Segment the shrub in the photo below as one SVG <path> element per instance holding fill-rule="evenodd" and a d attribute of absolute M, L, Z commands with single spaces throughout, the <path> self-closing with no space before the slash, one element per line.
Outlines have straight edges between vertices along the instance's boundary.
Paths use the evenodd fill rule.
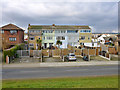
<path fill-rule="evenodd" d="M 19 45 L 15 45 L 15 47 L 14 47 L 9 50 L 7 50 L 3 51 L 4 58 L 4 62 L 6 62 L 6 56 L 8 55 L 10 57 L 15 57 L 16 55 L 17 50 L 22 50 L 24 45 L 25 44 L 21 44 Z M 18 57 L 18 56 L 17 55 L 17 57 Z"/>

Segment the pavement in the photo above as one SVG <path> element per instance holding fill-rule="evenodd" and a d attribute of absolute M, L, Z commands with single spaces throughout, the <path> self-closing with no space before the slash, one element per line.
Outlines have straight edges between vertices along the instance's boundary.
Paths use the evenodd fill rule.
<path fill-rule="evenodd" d="M 5 66 L 2 70 L 2 77 L 3 81 L 5 79 L 32 79 L 45 78 L 49 78 L 64 77 L 80 77 L 84 76 L 82 77 L 91 76 L 105 76 L 114 75 L 118 75 L 118 65 L 110 65 L 104 66 L 104 65 L 102 66 L 88 66 L 72 67 L 38 67 L 22 68 L 5 68 Z"/>
<path fill-rule="evenodd" d="M 118 65 L 118 61 L 86 61 L 82 62 L 44 62 L 40 63 L 42 62 L 37 63 L 39 62 L 35 63 L 18 63 L 4 64 L 2 65 L 3 69 L 5 67 L 11 68 L 9 67 L 60 67 L 73 66 L 89 66 L 102 65 Z"/>

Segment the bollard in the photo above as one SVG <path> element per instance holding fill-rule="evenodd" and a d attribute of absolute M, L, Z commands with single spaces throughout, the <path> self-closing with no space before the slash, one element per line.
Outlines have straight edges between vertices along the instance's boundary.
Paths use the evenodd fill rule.
<path fill-rule="evenodd" d="M 9 56 L 7 54 L 6 59 L 6 63 L 9 64 Z"/>

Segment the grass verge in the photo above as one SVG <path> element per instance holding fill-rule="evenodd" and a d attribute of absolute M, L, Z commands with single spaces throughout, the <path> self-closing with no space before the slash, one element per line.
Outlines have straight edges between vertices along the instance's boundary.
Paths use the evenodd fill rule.
<path fill-rule="evenodd" d="M 54 78 L 38 79 L 34 79 L 18 80 L 3 80 L 3 86 L 1 87 L 6 88 L 118 88 L 118 76 L 98 76 L 96 77 L 76 77 L 72 78 L 74 77 L 64 78 Z"/>

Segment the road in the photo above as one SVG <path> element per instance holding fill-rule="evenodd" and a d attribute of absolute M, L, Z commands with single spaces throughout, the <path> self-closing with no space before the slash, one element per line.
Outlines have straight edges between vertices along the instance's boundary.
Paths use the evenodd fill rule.
<path fill-rule="evenodd" d="M 40 68 L 35 67 L 29 68 L 3 68 L 2 73 L 2 78 L 5 79 L 21 79 L 36 78 L 46 78 L 61 77 L 72 77 L 87 76 L 94 76 L 109 75 L 117 75 L 118 73 L 118 65 L 108 65 L 104 66 L 88 66 L 72 67 L 38 67 Z"/>

